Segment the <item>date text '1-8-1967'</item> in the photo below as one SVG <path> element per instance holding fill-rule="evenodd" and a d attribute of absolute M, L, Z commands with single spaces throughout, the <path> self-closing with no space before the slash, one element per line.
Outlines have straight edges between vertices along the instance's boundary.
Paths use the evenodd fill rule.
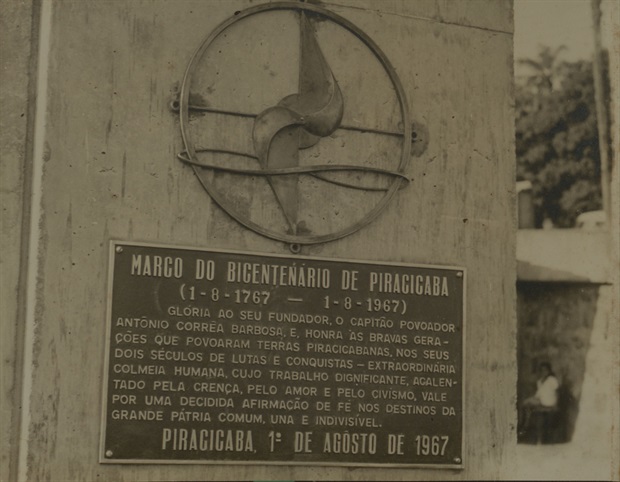
<path fill-rule="evenodd" d="M 293 257 L 112 242 L 101 461 L 105 463 L 157 462 L 311 464 L 317 465 L 462 467 L 464 270 L 460 268 Z"/>

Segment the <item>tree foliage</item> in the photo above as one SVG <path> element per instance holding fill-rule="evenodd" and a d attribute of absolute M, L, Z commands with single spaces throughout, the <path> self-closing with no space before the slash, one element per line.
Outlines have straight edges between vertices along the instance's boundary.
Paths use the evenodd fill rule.
<path fill-rule="evenodd" d="M 582 212 L 601 209 L 600 164 L 593 81 L 592 64 L 588 61 L 566 62 L 560 60 L 562 48 L 554 50 L 542 48 L 538 58 L 520 61 L 533 73 L 518 80 L 516 87 L 516 147 L 518 180 L 532 181 L 536 223 L 539 228 L 545 218 L 550 218 L 557 227 L 573 227 L 577 216 Z"/>

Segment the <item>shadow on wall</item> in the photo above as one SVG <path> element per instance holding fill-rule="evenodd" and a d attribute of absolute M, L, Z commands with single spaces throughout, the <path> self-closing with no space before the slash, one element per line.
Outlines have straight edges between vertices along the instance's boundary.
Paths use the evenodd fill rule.
<path fill-rule="evenodd" d="M 538 377 L 538 367 L 541 362 L 549 362 L 559 382 L 557 411 L 547 415 L 540 421 L 539 432 L 542 426 L 542 437 L 533 430 L 528 431 L 518 441 L 526 443 L 563 443 L 571 441 L 579 410 L 579 403 L 584 377 L 586 356 L 589 345 L 598 298 L 598 286 L 590 284 L 569 283 L 517 282 L 518 300 L 517 304 L 518 326 L 518 380 L 517 395 L 519 408 L 524 399 L 536 393 L 536 381 Z"/>

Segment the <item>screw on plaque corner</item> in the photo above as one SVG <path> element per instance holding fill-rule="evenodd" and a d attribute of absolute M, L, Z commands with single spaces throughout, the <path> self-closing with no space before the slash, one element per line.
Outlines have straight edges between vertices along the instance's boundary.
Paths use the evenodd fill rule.
<path fill-rule="evenodd" d="M 118 253 L 122 253 L 123 251 L 123 247 L 121 246 L 117 246 L 115 250 L 117 254 Z"/>
<path fill-rule="evenodd" d="M 114 455 L 112 451 L 113 450 L 108 450 L 105 452 L 105 456 L 109 458 L 113 456 Z"/>

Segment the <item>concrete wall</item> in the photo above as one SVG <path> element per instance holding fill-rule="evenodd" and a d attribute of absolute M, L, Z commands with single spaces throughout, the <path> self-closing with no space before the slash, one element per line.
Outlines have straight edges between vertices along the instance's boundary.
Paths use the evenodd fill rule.
<path fill-rule="evenodd" d="M 577 420 L 574 438 L 581 457 L 600 467 L 600 472 L 592 471 L 592 478 L 620 479 L 620 307 L 620 125 L 619 121 L 620 101 L 620 3 L 608 0 L 602 0 L 602 33 L 604 45 L 609 47 L 610 103 L 609 107 L 611 139 L 610 168 L 610 195 L 611 199 L 606 243 L 609 265 L 608 283 L 600 288 L 590 347 L 586 359 L 586 369 L 580 410 L 586 415 Z"/>
<path fill-rule="evenodd" d="M 608 246 L 610 233 L 606 231 L 589 231 L 577 229 L 520 229 L 517 233 L 517 273 L 519 281 L 544 282 L 553 282 L 596 283 L 603 284 L 611 281 L 615 271 L 615 265 L 609 262 L 609 253 Z"/>
<path fill-rule="evenodd" d="M 42 67 L 47 74 L 47 95 L 37 100 L 42 109 L 34 177 L 41 176 L 40 217 L 35 219 L 33 273 L 26 326 L 26 361 L 22 377 L 31 387 L 23 401 L 24 444 L 20 460 L 20 477 L 31 480 L 85 480 L 324 479 L 493 479 L 509 475 L 515 444 L 515 218 L 512 69 L 512 7 L 510 1 L 327 1 L 323 5 L 350 20 L 374 39 L 394 64 L 406 90 L 413 119 L 427 126 L 430 141 L 426 153 L 412 161 L 409 173 L 414 180 L 373 224 L 356 234 L 332 243 L 304 248 L 304 255 L 466 266 L 468 272 L 467 303 L 464 471 L 243 466 L 123 466 L 98 464 L 109 239 L 290 254 L 288 247 L 251 233 L 224 214 L 202 191 L 191 170 L 174 158 L 182 148 L 177 118 L 169 108 L 192 52 L 212 29 L 235 12 L 256 3 L 248 1 L 54 1 L 42 22 L 51 28 Z M 376 75 L 343 52 L 336 67 L 358 85 Z M 274 90 L 287 78 L 287 61 L 275 60 Z M 261 206 L 261 193 L 239 189 L 239 201 Z M 258 105 L 270 105 L 274 92 L 255 91 L 250 99 Z M 359 201 L 343 202 L 342 217 L 359 215 Z M 232 142 L 240 138 L 234 129 L 220 128 L 219 139 Z M 377 100 L 370 94 L 358 102 L 372 107 Z M 348 145 L 363 155 L 369 144 Z M 261 44 L 255 36 L 241 47 Z"/>
<path fill-rule="evenodd" d="M 9 480 L 9 473 L 16 468 L 16 462 L 19 427 L 19 403 L 22 387 L 19 367 L 21 363 L 23 343 L 24 288 L 26 283 L 25 268 L 29 227 L 32 144 L 32 121 L 34 116 L 32 99 L 36 81 L 36 52 L 38 21 L 37 9 L 30 0 L 20 1 L 2 1 L 0 20 L 0 104 L 2 108 L 0 119 L 0 205 L 1 209 L 0 250 L 0 423 L 2 429 L 0 437 L 0 480 Z"/>

